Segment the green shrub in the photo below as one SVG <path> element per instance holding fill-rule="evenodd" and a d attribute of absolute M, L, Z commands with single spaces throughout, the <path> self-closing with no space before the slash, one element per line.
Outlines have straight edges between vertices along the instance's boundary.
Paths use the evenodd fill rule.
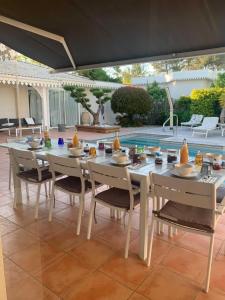
<path fill-rule="evenodd" d="M 151 110 L 152 104 L 152 100 L 148 93 L 144 89 L 140 88 L 132 87 L 122 87 L 115 91 L 112 96 L 111 103 L 111 107 L 114 113 L 120 113 L 121 115 L 117 117 L 117 120 L 121 126 L 139 126 L 143 124 L 143 120 L 145 115 Z"/>
<path fill-rule="evenodd" d="M 157 82 L 153 82 L 153 83 L 148 85 L 147 87 L 147 91 L 152 99 L 152 106 L 151 110 L 148 114 L 146 119 L 145 124 L 150 125 L 162 125 L 169 115 L 169 106 L 166 91 L 163 87 L 162 89 Z"/>
<path fill-rule="evenodd" d="M 201 114 L 205 116 L 219 116 L 221 111 L 219 100 L 222 94 L 224 93 L 225 89 L 223 88 L 218 88 L 214 87 L 212 88 L 200 89 L 196 89 L 192 91 L 190 96 L 191 98 L 191 114 Z"/>
<path fill-rule="evenodd" d="M 178 115 L 179 125 L 181 122 L 185 122 L 190 120 L 191 114 L 191 98 L 186 96 L 181 96 L 180 98 L 175 101 L 174 106 L 174 113 Z"/>

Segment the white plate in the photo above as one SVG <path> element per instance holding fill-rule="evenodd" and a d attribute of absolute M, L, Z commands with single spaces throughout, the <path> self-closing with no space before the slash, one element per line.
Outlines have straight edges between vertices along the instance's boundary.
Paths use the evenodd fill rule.
<path fill-rule="evenodd" d="M 194 178 L 198 177 L 200 173 L 196 171 L 193 171 L 187 175 L 181 175 L 176 169 L 172 169 L 171 171 L 170 169 L 170 173 L 175 176 L 177 177 L 184 178 Z"/>
<path fill-rule="evenodd" d="M 116 160 L 112 160 L 109 162 L 113 165 L 118 166 L 126 166 L 132 163 L 131 160 L 128 160 L 120 163 L 115 161 Z"/>

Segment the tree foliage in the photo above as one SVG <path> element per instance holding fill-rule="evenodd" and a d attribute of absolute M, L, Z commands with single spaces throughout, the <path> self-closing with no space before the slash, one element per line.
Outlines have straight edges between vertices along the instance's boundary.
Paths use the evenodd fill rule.
<path fill-rule="evenodd" d="M 120 125 L 137 125 L 141 124 L 143 116 L 151 109 L 152 105 L 152 100 L 148 93 L 144 89 L 140 88 L 130 87 L 121 87 L 113 93 L 111 101 L 111 107 L 114 113 L 120 113 L 123 117 L 119 117 Z M 123 124 L 121 123 L 126 120 Z"/>
<path fill-rule="evenodd" d="M 99 69 L 95 69 L 83 70 L 77 71 L 79 75 L 81 75 L 87 77 L 92 80 L 96 80 L 110 82 L 116 82 L 121 83 L 121 79 L 120 77 L 116 77 L 114 78 L 109 75 L 108 74 L 104 69 L 100 68 Z"/>
<path fill-rule="evenodd" d="M 219 73 L 217 76 L 217 77 L 213 85 L 214 87 L 218 87 L 223 88 L 225 87 L 225 73 Z"/>
<path fill-rule="evenodd" d="M 201 114 L 205 116 L 219 116 L 221 111 L 219 100 L 222 94 L 224 93 L 225 89 L 223 88 L 218 88 L 214 87 L 216 88 L 196 89 L 192 90 L 190 97 L 191 97 L 191 113 L 197 114 Z"/>
<path fill-rule="evenodd" d="M 104 104 L 111 99 L 110 95 L 111 91 L 110 89 L 104 89 L 94 88 L 90 90 L 93 95 L 95 96 L 98 107 L 96 112 L 94 111 L 93 110 L 90 103 L 90 99 L 88 98 L 84 88 L 79 87 L 75 86 L 64 86 L 65 90 L 70 92 L 71 97 L 73 97 L 76 102 L 81 104 L 93 117 L 94 126 L 95 125 L 99 123 L 99 115 Z"/>
<path fill-rule="evenodd" d="M 157 73 L 161 73 L 163 72 L 167 73 L 172 71 L 193 70 L 202 69 L 207 68 L 213 70 L 223 70 L 225 67 L 225 54 L 221 54 L 223 55 L 209 55 L 199 56 L 188 58 L 178 59 L 166 60 L 152 63 L 152 65 Z"/>
<path fill-rule="evenodd" d="M 191 117 L 191 98 L 187 96 L 181 96 L 180 98 L 175 101 L 174 106 L 174 111 L 176 115 L 177 113 L 179 123 L 189 121 Z"/>

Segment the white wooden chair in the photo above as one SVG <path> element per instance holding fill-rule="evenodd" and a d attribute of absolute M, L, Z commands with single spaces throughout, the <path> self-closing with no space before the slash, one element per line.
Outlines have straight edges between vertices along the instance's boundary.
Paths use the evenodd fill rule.
<path fill-rule="evenodd" d="M 49 221 L 52 222 L 52 217 L 54 197 L 54 192 L 56 189 L 64 192 L 68 194 L 72 198 L 78 195 L 79 199 L 79 208 L 77 224 L 77 235 L 81 234 L 80 233 L 81 222 L 84 205 L 85 192 L 86 193 L 91 191 L 91 184 L 89 180 L 85 177 L 81 168 L 79 159 L 63 157 L 56 156 L 48 154 L 48 160 L 50 165 L 50 169 L 52 173 L 53 181 L 51 195 L 50 200 Z M 57 180 L 57 172 L 65 176 Z"/>
<path fill-rule="evenodd" d="M 17 169 L 20 170 L 17 174 L 21 181 L 23 181 L 26 183 L 27 191 L 28 193 L 28 184 L 36 184 L 38 187 L 36 202 L 35 209 L 35 219 L 38 219 L 38 215 L 39 205 L 40 195 L 41 185 L 43 184 L 45 185 L 45 189 L 47 189 L 47 187 L 46 183 L 49 182 L 49 186 L 52 179 L 52 175 L 50 171 L 49 170 L 48 166 L 40 166 L 40 165 L 36 156 L 35 152 L 25 150 L 11 149 L 10 150 L 14 161 L 17 165 Z"/>
<path fill-rule="evenodd" d="M 204 290 L 208 293 L 209 286 L 213 251 L 214 237 L 214 230 L 219 217 L 224 211 L 225 200 L 223 199 L 217 204 L 215 185 L 207 183 L 190 181 L 152 173 L 151 175 L 151 186 L 154 199 L 156 203 L 157 210 L 153 210 L 152 221 L 150 230 L 149 249 L 147 264 L 149 267 L 150 265 L 153 241 L 154 226 L 156 222 L 159 222 L 175 228 L 207 236 L 210 240 L 210 243 L 208 259 L 207 273 Z M 165 204 L 160 209 L 161 202 Z"/>
<path fill-rule="evenodd" d="M 121 212 L 128 213 L 129 217 L 128 218 L 127 233 L 125 249 L 125 258 L 127 258 L 129 249 L 130 237 L 131 226 L 133 210 L 140 202 L 140 197 L 139 188 L 133 187 L 130 179 L 130 175 L 127 168 L 104 165 L 97 164 L 93 162 L 88 162 L 88 166 L 90 174 L 90 178 L 92 185 L 92 197 L 91 204 L 88 227 L 87 239 L 90 239 L 93 220 L 94 208 L 97 202 L 98 203 L 107 207 L 113 210 L 115 209 Z M 99 193 L 96 190 L 96 182 L 104 184 L 110 187 L 106 190 Z"/>

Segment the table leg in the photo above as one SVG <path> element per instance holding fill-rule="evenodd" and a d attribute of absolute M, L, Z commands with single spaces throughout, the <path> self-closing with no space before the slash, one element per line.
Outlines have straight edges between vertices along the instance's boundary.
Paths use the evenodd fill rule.
<path fill-rule="evenodd" d="M 16 175 L 19 171 L 18 167 L 13 158 L 11 151 L 9 151 L 10 163 L 12 167 L 13 178 L 14 194 L 14 208 L 15 208 L 17 204 L 21 204 L 22 202 L 22 198 L 21 183 L 20 179 Z"/>
<path fill-rule="evenodd" d="M 140 221 L 139 225 L 140 237 L 139 250 L 139 254 L 140 258 L 144 260 L 147 258 L 148 238 L 148 214 L 149 204 L 148 200 L 149 188 L 149 179 L 150 178 L 146 177 L 141 180 L 141 184 L 140 186 L 141 190 L 140 197 Z"/>

